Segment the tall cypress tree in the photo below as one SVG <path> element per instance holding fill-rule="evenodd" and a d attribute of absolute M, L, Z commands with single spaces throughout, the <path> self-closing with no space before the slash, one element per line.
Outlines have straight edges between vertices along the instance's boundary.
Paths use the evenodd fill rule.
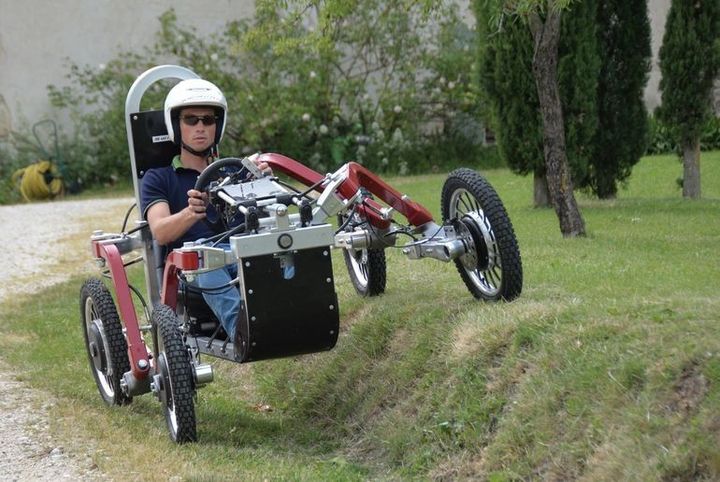
<path fill-rule="evenodd" d="M 684 170 L 683 185 L 683 197 L 699 198 L 701 194 L 700 183 L 700 138 L 703 127 L 712 114 L 711 107 L 711 96 L 713 81 L 717 76 L 720 65 L 720 0 L 673 0 L 667 20 L 663 43 L 660 53 L 662 104 L 659 112 L 660 116 L 670 128 L 682 149 Z"/>
<path fill-rule="evenodd" d="M 646 0 L 604 0 L 599 2 L 597 12 L 597 31 L 602 63 L 597 90 L 598 122 L 593 156 L 589 163 L 588 176 L 581 182 L 581 186 L 589 186 L 600 199 L 615 198 L 618 184 L 628 178 L 634 165 L 638 162 L 646 149 L 648 128 L 647 115 L 643 97 L 643 93 L 648 77 L 651 55 L 650 32 Z"/>
<path fill-rule="evenodd" d="M 592 144 L 598 127 L 598 115 L 597 95 L 598 79 L 601 69 L 601 59 L 598 52 L 598 40 L 596 31 L 597 0 L 582 0 L 573 4 L 570 10 L 563 15 L 562 19 L 558 73 L 565 128 L 568 161 L 571 169 L 576 187 L 580 187 L 588 174 L 588 168 L 593 156 Z"/>
<path fill-rule="evenodd" d="M 512 18 L 503 26 L 500 32 L 491 32 L 489 37 L 490 41 L 481 64 L 483 70 L 482 77 L 484 90 L 493 108 L 494 118 L 493 125 L 500 154 L 512 170 L 521 175 L 534 174 L 536 178 L 544 178 L 544 165 L 543 144 L 538 96 L 532 72 L 533 41 L 527 26 L 518 18 Z M 535 196 L 536 204 L 547 205 L 549 201 L 547 195 L 547 186 L 542 182 Z"/>
<path fill-rule="evenodd" d="M 549 205 L 545 173 L 542 122 L 536 84 L 532 69 L 534 42 L 527 23 L 518 17 L 508 17 L 499 30 L 487 16 L 492 0 L 476 0 L 475 4 L 480 50 L 481 85 L 494 111 L 493 125 L 502 157 L 513 171 L 522 175 L 533 173 L 535 178 L 535 205 Z M 584 0 L 576 3 L 562 15 L 559 51 L 558 79 L 565 126 L 567 157 L 574 179 L 585 179 L 592 151 L 591 147 L 596 128 L 597 114 L 595 95 L 600 66 L 595 33 L 595 18 L 596 0 Z"/>

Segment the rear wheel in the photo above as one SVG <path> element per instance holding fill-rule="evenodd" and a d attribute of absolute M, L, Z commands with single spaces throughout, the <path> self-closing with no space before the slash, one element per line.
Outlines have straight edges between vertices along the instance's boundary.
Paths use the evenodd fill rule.
<path fill-rule="evenodd" d="M 157 331 L 156 373 L 153 378 L 153 390 L 160 400 L 162 404 L 171 439 L 178 443 L 183 443 L 196 441 L 196 422 L 194 406 L 194 391 L 193 374 L 188 351 L 181 334 L 176 315 L 172 309 L 165 305 L 157 305 L 153 311 L 152 320 L 153 326 Z"/>
<path fill-rule="evenodd" d="M 345 263 L 352 283 L 357 293 L 362 296 L 367 297 L 376 296 L 385 292 L 386 284 L 386 259 L 384 249 L 368 249 L 344 249 L 343 252 Z M 354 213 L 348 223 L 348 217 L 341 214 L 338 218 L 340 227 L 344 225 L 346 231 L 352 232 L 355 226 L 365 224 L 366 220 L 362 219 L 359 214 Z"/>
<path fill-rule="evenodd" d="M 498 195 L 489 183 L 478 173 L 470 169 L 462 168 L 451 172 L 443 187 L 441 204 L 443 220 L 453 225 L 466 244 L 467 252 L 455 261 L 458 271 L 469 290 L 476 298 L 488 300 L 512 300 L 519 296 L 522 290 L 523 279 L 521 257 L 512 224 Z"/>
<path fill-rule="evenodd" d="M 130 370 L 127 343 L 123 333 L 123 329 L 111 294 L 100 279 L 90 278 L 82 285 L 80 296 L 80 309 L 83 332 L 91 370 L 100 394 L 104 401 L 109 405 L 125 405 L 131 402 L 132 398 L 123 393 L 120 383 L 124 373 Z"/>

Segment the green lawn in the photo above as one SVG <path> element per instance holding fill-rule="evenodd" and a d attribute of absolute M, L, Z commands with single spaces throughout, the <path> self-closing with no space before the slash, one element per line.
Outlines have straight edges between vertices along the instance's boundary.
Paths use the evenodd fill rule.
<path fill-rule="evenodd" d="M 531 208 L 532 180 L 501 170 L 484 172 L 507 206 L 519 240 L 525 276 L 524 293 L 515 303 L 485 304 L 471 298 L 452 264 L 408 260 L 397 250 L 388 250 L 388 286 L 386 295 L 368 300 L 356 297 L 338 252 L 334 257 L 342 327 L 337 349 L 324 354 L 243 366 L 216 361 L 216 382 L 198 392 L 197 409 L 199 443 L 176 447 L 168 439 L 159 403 L 150 395 L 137 398 L 129 407 L 110 409 L 101 403 L 87 366 L 78 314 L 80 278 L 1 306 L 0 356 L 15 366 L 19 377 L 52 393 L 61 402 L 53 408 L 52 432 L 78 451 L 89 446 L 100 469 L 116 479 L 166 480 L 175 474 L 185 480 L 277 480 L 457 479 L 714 480 L 720 478 L 720 295 L 720 153 L 704 153 L 702 167 L 704 200 L 684 201 L 675 181 L 682 169 L 675 156 L 645 157 L 615 201 L 598 201 L 582 194 L 578 196 L 589 234 L 585 239 L 562 239 L 554 212 Z M 393 179 L 392 184 L 438 214 L 440 192 L 445 174 Z M 142 288 L 137 269 L 133 277 Z M 273 411 L 257 409 L 266 403 Z"/>

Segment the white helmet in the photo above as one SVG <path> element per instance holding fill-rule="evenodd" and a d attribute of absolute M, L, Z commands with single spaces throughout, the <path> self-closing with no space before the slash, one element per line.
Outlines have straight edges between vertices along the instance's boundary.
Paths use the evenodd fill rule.
<path fill-rule="evenodd" d="M 176 144 L 180 144 L 179 112 L 182 108 L 196 106 L 205 106 L 215 108 L 218 116 L 214 145 L 218 145 L 224 134 L 227 111 L 227 102 L 224 95 L 217 86 L 210 82 L 202 79 L 188 79 L 180 82 L 172 88 L 165 99 L 164 110 L 165 123 L 170 139 Z"/>

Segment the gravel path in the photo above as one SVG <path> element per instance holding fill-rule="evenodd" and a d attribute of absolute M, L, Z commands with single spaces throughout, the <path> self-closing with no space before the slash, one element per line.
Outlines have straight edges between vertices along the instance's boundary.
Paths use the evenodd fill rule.
<path fill-rule="evenodd" d="M 56 284 L 79 272 L 93 269 L 89 248 L 89 236 L 95 228 L 115 232 L 119 231 L 125 210 L 132 204 L 132 199 L 104 199 L 100 200 L 68 201 L 7 206 L 0 206 L 0 245 L 9 256 L 0 264 L 0 304 L 13 296 Z M 0 360 L 0 476 L 1 480 L 18 481 L 50 480 L 57 481 L 85 481 L 108 480 L 94 465 L 89 454 L 78 454 L 64 448 L 62 443 L 50 437 L 48 432 L 50 411 L 54 404 L 53 397 L 17 381 L 10 366 Z"/>

